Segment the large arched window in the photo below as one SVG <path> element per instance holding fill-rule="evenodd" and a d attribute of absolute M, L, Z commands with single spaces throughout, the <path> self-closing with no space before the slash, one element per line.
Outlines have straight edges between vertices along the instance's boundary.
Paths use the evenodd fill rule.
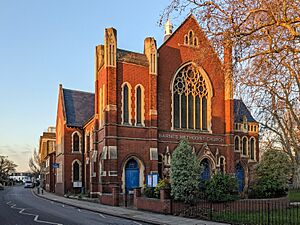
<path fill-rule="evenodd" d="M 144 92 L 143 87 L 141 85 L 137 85 L 139 86 L 136 86 L 135 90 L 136 108 L 135 110 L 136 116 L 135 115 L 136 125 L 144 125 Z"/>
<path fill-rule="evenodd" d="M 210 99 L 212 95 L 212 90 L 211 85 L 204 70 L 200 68 L 196 68 L 192 63 L 186 65 L 179 69 L 174 78 L 172 89 L 173 99 L 173 129 L 189 129 L 206 130 L 210 130 Z"/>
<path fill-rule="evenodd" d="M 128 83 L 124 83 L 122 86 L 122 123 L 125 124 L 131 124 L 131 102 L 130 98 L 131 94 L 131 88 Z"/>
<path fill-rule="evenodd" d="M 243 155 L 247 155 L 248 153 L 248 138 L 247 137 L 243 137 L 242 142 L 242 153 Z"/>
<path fill-rule="evenodd" d="M 253 138 L 250 138 L 250 158 L 251 160 L 255 160 L 255 138 L 251 137 Z"/>

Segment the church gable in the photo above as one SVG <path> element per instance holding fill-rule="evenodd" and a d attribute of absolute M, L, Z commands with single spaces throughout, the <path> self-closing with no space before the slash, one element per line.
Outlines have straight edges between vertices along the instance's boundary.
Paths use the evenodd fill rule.
<path fill-rule="evenodd" d="M 220 60 L 195 18 L 191 14 L 177 29 L 174 33 L 167 37 L 164 44 L 159 49 L 159 60 L 158 87 L 158 109 L 160 116 L 159 129 L 181 129 L 188 126 L 193 129 L 206 130 L 211 133 L 220 133 L 224 131 L 225 95 L 225 83 L 223 66 Z M 174 82 L 175 76 L 179 75 L 178 79 L 185 74 L 189 74 L 191 64 L 192 66 L 192 71 L 199 71 L 193 75 L 202 74 L 196 77 L 200 79 L 205 78 L 205 84 L 210 86 L 208 95 L 203 94 L 199 94 L 199 102 L 197 98 L 194 107 L 191 99 L 191 103 L 187 104 L 196 108 L 202 103 L 207 110 L 201 117 L 199 109 L 192 115 L 192 110 L 189 116 L 181 113 L 178 117 L 176 113 L 180 108 L 177 103 L 177 92 L 181 97 L 183 92 L 177 90 Z M 187 82 L 195 88 L 206 90 L 204 87 L 200 87 L 201 82 Z M 185 91 L 185 96 L 189 95 Z M 193 117 L 197 119 L 188 119 Z M 217 108 L 212 106 L 218 105 Z M 172 27 L 169 23 L 168 27 Z M 202 101 L 205 96 L 205 101 Z M 171 88 L 166 89 L 167 86 Z M 185 103 L 183 104 L 186 108 Z M 181 107 L 184 112 L 185 110 Z M 185 117 L 186 119 L 182 121 Z"/>
<path fill-rule="evenodd" d="M 174 33 L 168 36 L 165 41 L 158 49 L 163 51 L 164 48 L 173 48 L 180 49 L 180 56 L 183 60 L 198 61 L 202 58 L 209 58 L 214 64 L 218 64 L 218 66 L 223 66 L 219 58 L 205 34 L 196 20 L 192 14 L 174 31 Z"/>

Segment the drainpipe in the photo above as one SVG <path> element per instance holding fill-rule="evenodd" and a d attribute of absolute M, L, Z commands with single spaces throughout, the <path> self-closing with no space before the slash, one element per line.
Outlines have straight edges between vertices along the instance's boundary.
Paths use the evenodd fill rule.
<path fill-rule="evenodd" d="M 82 171 L 82 184 L 81 193 L 85 193 L 85 159 L 84 155 L 85 151 L 85 132 L 83 128 L 82 129 L 83 136 L 82 141 L 82 169 L 81 167 Z"/>

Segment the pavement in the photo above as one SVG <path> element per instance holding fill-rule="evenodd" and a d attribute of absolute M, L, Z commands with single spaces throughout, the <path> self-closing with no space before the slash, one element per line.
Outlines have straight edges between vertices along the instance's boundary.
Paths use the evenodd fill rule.
<path fill-rule="evenodd" d="M 163 225 L 161 224 L 168 225 L 227 225 L 224 223 L 220 223 L 208 221 L 186 218 L 177 216 L 167 215 L 138 210 L 130 209 L 122 207 L 115 207 L 101 204 L 92 202 L 84 201 L 63 197 L 44 191 L 38 194 L 36 188 L 31 191 L 37 196 L 51 201 L 56 202 L 86 210 L 94 212 L 122 218 L 136 221 L 146 223 L 157 225 Z"/>

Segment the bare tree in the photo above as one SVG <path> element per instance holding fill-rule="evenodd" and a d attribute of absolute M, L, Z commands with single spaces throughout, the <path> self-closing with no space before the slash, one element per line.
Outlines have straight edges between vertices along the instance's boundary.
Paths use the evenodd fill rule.
<path fill-rule="evenodd" d="M 172 16 L 191 11 L 199 21 L 203 29 L 211 40 L 217 51 L 221 54 L 224 41 L 230 41 L 233 47 L 233 66 L 236 95 L 245 98 L 255 111 L 262 128 L 272 131 L 273 141 L 289 154 L 294 168 L 293 184 L 295 188 L 300 188 L 300 67 L 300 0 L 294 0 L 172 0 L 162 14 L 160 21 Z"/>
<path fill-rule="evenodd" d="M 8 177 L 10 173 L 14 172 L 17 166 L 14 162 L 8 159 L 7 156 L 1 156 L 0 154 L 0 182 L 3 181 L 7 180 Z"/>
<path fill-rule="evenodd" d="M 29 166 L 34 175 L 35 178 L 37 178 L 42 174 L 44 166 L 43 167 L 43 163 L 39 156 L 39 155 L 35 148 L 32 156 L 29 160 Z"/>

